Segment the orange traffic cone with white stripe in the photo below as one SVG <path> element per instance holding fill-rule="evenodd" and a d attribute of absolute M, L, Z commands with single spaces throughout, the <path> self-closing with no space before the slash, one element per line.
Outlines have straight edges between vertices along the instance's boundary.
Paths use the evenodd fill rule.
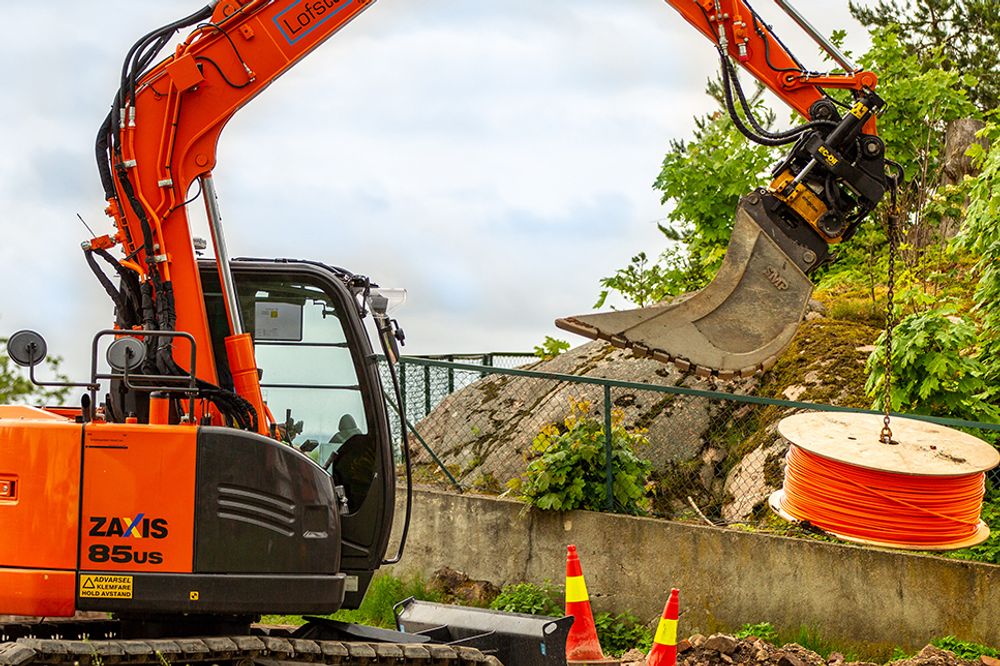
<path fill-rule="evenodd" d="M 575 617 L 567 638 L 566 651 L 567 661 L 571 663 L 606 663 L 597 635 L 596 628 L 581 565 L 575 545 L 568 545 L 566 575 L 566 615 Z"/>
<path fill-rule="evenodd" d="M 679 592 L 676 588 L 672 590 L 656 632 L 652 649 L 647 660 L 647 666 L 676 666 L 677 650 L 678 616 L 679 606 Z"/>

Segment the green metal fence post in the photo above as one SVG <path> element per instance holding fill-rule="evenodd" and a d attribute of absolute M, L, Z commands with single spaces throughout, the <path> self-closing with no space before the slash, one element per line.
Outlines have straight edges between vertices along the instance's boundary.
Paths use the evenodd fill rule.
<path fill-rule="evenodd" d="M 449 395 L 455 392 L 455 371 L 453 367 L 449 367 L 447 371 L 448 373 L 448 393 Z M 450 363 L 454 363 L 455 359 L 453 355 L 449 355 L 447 359 Z"/>
<path fill-rule="evenodd" d="M 606 488 L 607 498 L 606 507 L 609 512 L 613 511 L 614 507 L 614 501 L 613 490 L 614 486 L 613 469 L 613 444 L 612 421 L 611 410 L 612 406 L 611 395 L 611 386 L 605 383 L 604 388 L 604 422 L 605 438 L 606 458 Z"/>
<path fill-rule="evenodd" d="M 405 360 L 401 358 L 398 363 L 399 369 L 400 395 L 401 405 L 399 406 L 401 435 L 400 434 L 401 442 L 406 429 L 406 425 L 408 409 L 407 388 L 407 364 Z"/>
<path fill-rule="evenodd" d="M 424 404 L 425 410 L 424 412 L 425 416 L 429 415 L 431 411 L 431 369 L 429 366 L 425 366 L 423 375 L 424 383 Z"/>

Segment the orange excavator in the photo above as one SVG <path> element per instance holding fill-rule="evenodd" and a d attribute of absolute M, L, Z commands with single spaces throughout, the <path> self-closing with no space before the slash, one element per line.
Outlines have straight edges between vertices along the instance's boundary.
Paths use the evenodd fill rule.
<path fill-rule="evenodd" d="M 265 613 L 327 613 L 359 605 L 376 570 L 399 559 L 405 541 L 410 501 L 396 556 L 386 560 L 395 508 L 396 466 L 384 391 L 400 392 L 396 380 L 384 387 L 364 322 L 371 315 L 384 354 L 393 361 L 404 336 L 387 312 L 388 295 L 368 278 L 323 263 L 285 259 L 231 259 L 213 177 L 220 134 L 235 112 L 371 5 L 372 0 L 217 0 L 202 10 L 143 35 L 127 53 L 109 114 L 97 134 L 96 153 L 113 233 L 83 242 L 85 258 L 114 304 L 115 323 L 93 337 L 91 373 L 78 407 L 0 406 L 0 614 L 45 619 L 0 623 L 0 665 L 197 662 L 304 661 L 349 664 L 484 663 L 491 652 L 512 665 L 563 663 L 558 643 L 567 627 L 444 609 L 400 608 L 400 623 L 415 634 L 386 633 L 318 619 L 287 636 L 250 626 Z M 746 196 L 737 210 L 732 242 L 720 274 L 709 287 L 680 304 L 560 320 L 565 328 L 723 378 L 761 370 L 789 343 L 812 289 L 807 275 L 827 258 L 829 245 L 849 238 L 891 184 L 874 118 L 883 108 L 873 73 L 861 71 L 779 0 L 836 57 L 846 74 L 817 74 L 802 67 L 745 0 L 672 0 L 668 2 L 717 46 L 729 110 L 740 129 L 759 142 L 792 146 L 770 185 Z M 754 119 L 735 73 L 734 60 L 809 119 L 791 131 L 769 132 Z M 35 372 L 48 352 L 40 334 L 25 330 L 10 337 L 8 352 L 42 386 Z M 205 201 L 215 260 L 198 258 L 207 244 L 192 237 L 188 216 L 192 190 Z M 89 611 L 113 614 L 114 620 L 54 620 Z M 824 90 L 847 89 L 854 99 L 846 106 Z M 191 31 L 165 58 L 162 54 L 179 31 Z"/>

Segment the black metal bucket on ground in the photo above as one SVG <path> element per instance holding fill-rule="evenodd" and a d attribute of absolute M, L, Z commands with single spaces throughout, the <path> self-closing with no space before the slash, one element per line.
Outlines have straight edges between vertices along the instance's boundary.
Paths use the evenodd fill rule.
<path fill-rule="evenodd" d="M 398 631 L 427 636 L 434 642 L 472 647 L 496 657 L 504 664 L 510 666 L 566 666 L 566 642 L 573 620 L 571 616 L 560 618 L 527 615 L 417 601 L 411 598 L 399 603 L 394 609 Z"/>

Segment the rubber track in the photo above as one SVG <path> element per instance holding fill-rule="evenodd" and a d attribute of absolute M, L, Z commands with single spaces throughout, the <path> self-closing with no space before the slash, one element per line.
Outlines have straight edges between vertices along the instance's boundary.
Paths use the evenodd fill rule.
<path fill-rule="evenodd" d="M 278 666 L 282 664 L 328 664 L 346 666 L 362 666 L 388 664 L 400 666 L 503 666 L 496 658 L 467 647 L 436 645 L 408 645 L 305 640 L 267 636 L 229 636 L 191 639 L 147 640 L 128 640 L 114 639 L 82 640 L 47 638 L 21 638 L 0 644 L 0 666 L 171 666 L 175 664 L 231 664 L 245 666 L 256 663 L 268 666 Z M 38 634 L 50 634 L 52 625 L 58 627 L 56 634 L 88 635 L 88 626 L 83 623 L 52 623 L 39 626 Z M 100 631 L 109 623 L 96 623 L 89 626 Z M 0 634 L 7 635 L 6 627 L 0 627 Z M 11 630 L 24 629 L 23 624 Z"/>

